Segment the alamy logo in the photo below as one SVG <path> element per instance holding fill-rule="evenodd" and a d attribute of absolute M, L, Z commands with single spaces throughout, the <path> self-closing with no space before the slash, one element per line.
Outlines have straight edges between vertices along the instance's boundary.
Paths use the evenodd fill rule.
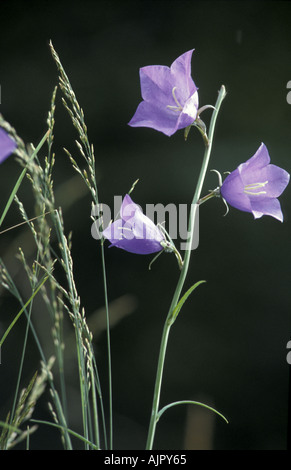
<path fill-rule="evenodd" d="M 146 204 L 145 215 L 153 222 L 157 225 L 163 225 L 167 221 L 167 231 L 171 239 L 174 241 L 178 239 L 180 240 L 180 249 L 185 250 L 189 249 L 193 250 L 197 248 L 199 243 L 199 204 L 193 204 L 190 210 L 187 204 L 182 204 L 176 205 L 172 203 L 167 204 L 166 206 L 160 203 L 156 204 Z M 105 204 L 94 205 L 92 208 L 91 215 L 94 220 L 94 222 L 91 227 L 91 234 L 94 239 L 102 239 L 102 230 L 106 228 L 111 222 L 119 217 L 119 213 L 122 202 L 122 196 L 114 196 L 114 205 L 113 214 L 109 206 Z M 193 211 L 191 215 L 195 218 L 194 226 L 195 228 L 192 240 L 191 235 L 188 231 L 188 226 L 189 210 Z M 151 237 L 151 233 L 144 233 L 143 238 Z M 141 210 L 143 209 L 139 206 Z"/>

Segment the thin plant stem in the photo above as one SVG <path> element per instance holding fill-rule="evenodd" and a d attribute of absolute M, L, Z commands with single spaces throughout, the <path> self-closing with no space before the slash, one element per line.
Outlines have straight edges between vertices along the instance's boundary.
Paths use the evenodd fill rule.
<path fill-rule="evenodd" d="M 215 197 L 219 197 L 219 189 L 221 188 L 216 188 L 208 193 L 208 194 L 203 197 L 199 199 L 199 205 L 201 205 L 211 199 Z"/>
<path fill-rule="evenodd" d="M 21 376 L 22 374 L 25 355 L 27 343 L 29 329 L 30 325 L 32 309 L 32 301 L 29 306 L 28 320 L 27 325 L 25 331 L 24 343 L 23 345 L 19 369 L 16 386 L 14 394 L 14 398 L 11 413 L 10 424 L 12 424 L 14 419 L 15 411 L 17 404 L 17 400 L 20 386 Z"/>
<path fill-rule="evenodd" d="M 107 349 L 108 371 L 109 405 L 109 418 L 110 422 L 109 431 L 109 447 L 111 451 L 113 448 L 113 421 L 112 398 L 112 378 L 111 353 L 110 328 L 109 308 L 108 303 L 107 281 L 105 260 L 104 245 L 102 240 L 101 244 L 102 268 L 103 278 L 104 298 L 105 300 L 106 322 Z"/>
<path fill-rule="evenodd" d="M 28 303 L 24 304 L 24 302 L 13 281 L 5 267 L 1 259 L 0 260 L 0 264 L 1 268 L 5 270 L 6 277 L 9 285 L 10 285 L 10 291 L 17 299 L 22 306 L 22 308 L 26 317 L 40 354 L 41 359 L 46 369 L 49 370 L 47 362 L 41 345 L 35 329 L 32 323 L 30 318 L 30 314 L 27 310 Z M 52 375 L 48 372 L 48 380 L 56 409 L 57 416 L 61 426 L 63 427 L 64 431 L 63 435 L 65 444 L 67 450 L 72 450 L 72 446 L 70 438 L 68 432 L 66 431 L 67 427 L 67 423 L 63 410 L 62 404 L 55 388 L 53 379 Z M 35 290 L 34 294 L 35 296 L 36 292 Z"/>
<path fill-rule="evenodd" d="M 90 368 L 89 368 L 91 376 L 92 390 L 93 413 L 93 422 L 95 437 L 95 442 L 99 450 L 100 448 L 100 440 L 98 420 L 98 419 L 97 398 L 94 383 L 94 377 L 93 358 L 93 354 L 90 345 L 88 347 L 90 348 L 89 352 Z"/>
<path fill-rule="evenodd" d="M 54 221 L 59 241 L 61 247 L 64 266 L 68 283 L 74 321 L 78 363 L 82 410 L 83 430 L 85 439 L 88 439 L 88 384 L 86 380 L 84 350 L 82 340 L 82 326 L 80 322 L 79 305 L 79 299 L 75 287 L 72 271 L 71 261 L 68 246 L 63 232 L 63 228 L 60 216 L 57 210 L 54 214 Z"/>
<path fill-rule="evenodd" d="M 63 67 L 59 57 L 55 50 L 50 40 L 50 48 L 59 72 L 59 81 L 60 87 L 66 99 L 63 98 L 63 103 L 66 108 L 79 135 L 80 142 L 76 141 L 78 147 L 88 166 L 89 175 L 86 170 L 82 171 L 72 157 L 68 154 L 75 170 L 80 174 L 91 193 L 95 205 L 99 206 L 99 200 L 96 175 L 94 150 L 88 139 L 87 128 L 84 118 L 84 114 L 77 100 L 67 75 Z M 107 293 L 107 288 L 106 271 L 104 249 L 103 243 L 101 243 L 101 258 L 104 287 L 104 296 L 105 300 L 107 340 L 108 360 L 108 373 L 109 395 L 109 423 L 110 433 L 109 444 L 111 450 L 113 447 L 113 424 L 112 401 L 112 379 L 111 356 L 110 332 L 109 309 Z M 105 442 L 107 442 L 107 437 L 105 436 Z M 100 398 L 101 401 L 101 393 Z"/>
<path fill-rule="evenodd" d="M 195 217 L 210 158 L 216 121 L 221 104 L 226 94 L 225 87 L 222 85 L 213 111 L 209 128 L 209 132 L 207 141 L 205 141 L 205 151 L 199 176 L 192 202 L 192 206 L 195 209 L 190 211 L 188 231 L 189 235 L 187 242 L 188 247 L 185 253 L 183 265 L 180 275 L 172 300 L 164 326 L 161 340 L 156 377 L 153 399 L 152 409 L 146 445 L 146 450 L 151 450 L 153 445 L 158 418 L 160 397 L 164 366 L 168 340 L 171 327 L 173 323 L 172 317 L 172 313 L 178 302 L 181 294 L 188 271 L 191 254 L 191 249 L 195 226 Z"/>
<path fill-rule="evenodd" d="M 21 309 L 13 320 L 9 326 L 6 330 L 0 341 L 0 346 L 1 348 L 6 338 L 11 330 L 26 308 L 31 302 L 33 298 L 37 293 L 48 278 L 47 276 L 44 276 L 44 278 L 39 285 L 35 290 L 32 295 L 26 303 Z"/>
<path fill-rule="evenodd" d="M 0 226 L 1 226 L 11 205 L 18 190 L 27 171 L 27 165 L 22 171 L 10 195 L 3 212 L 0 219 Z M 33 152 L 30 158 L 29 162 L 31 162 L 35 157 L 48 138 L 49 134 L 48 130 L 36 148 Z"/>
<path fill-rule="evenodd" d="M 32 422 L 40 424 L 44 424 L 63 430 L 61 431 L 65 431 L 75 437 L 84 442 L 86 445 L 94 450 L 99 450 L 99 448 L 92 442 L 85 438 L 80 434 L 72 430 L 57 423 L 49 422 L 50 421 L 41 420 L 31 419 L 31 423 Z"/>

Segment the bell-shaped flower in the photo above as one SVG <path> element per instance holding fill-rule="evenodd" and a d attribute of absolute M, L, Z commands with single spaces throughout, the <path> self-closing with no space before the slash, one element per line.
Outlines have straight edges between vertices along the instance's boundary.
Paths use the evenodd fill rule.
<path fill-rule="evenodd" d="M 132 253 L 141 254 L 151 254 L 163 250 L 168 242 L 166 241 L 165 236 L 157 226 L 145 215 L 140 207 L 132 201 L 131 197 L 127 194 L 123 199 L 120 211 L 120 218 L 109 225 L 103 232 L 103 236 L 111 242 L 110 248 L 112 245 Z"/>
<path fill-rule="evenodd" d="M 12 154 L 16 147 L 16 143 L 11 138 L 1 127 L 0 130 L 0 163 L 2 163 L 6 158 Z"/>
<path fill-rule="evenodd" d="M 283 216 L 279 200 L 277 199 L 285 189 L 289 182 L 290 176 L 284 169 L 270 163 L 270 157 L 266 146 L 262 143 L 256 153 L 250 159 L 238 166 L 238 168 L 227 176 L 220 188 L 221 195 L 228 204 L 242 211 L 251 212 L 256 219 L 266 215 L 272 216 L 282 222 Z"/>
<path fill-rule="evenodd" d="M 197 117 L 198 113 L 198 95 L 197 88 L 191 76 L 191 59 L 194 48 L 180 56 L 172 63 L 171 67 L 156 65 L 158 66 L 147 66 L 140 69 L 140 77 L 141 93 L 143 100 L 139 105 L 129 125 L 135 127 L 149 127 L 162 132 L 168 136 L 173 135 L 177 130 L 185 128 L 193 124 Z"/>

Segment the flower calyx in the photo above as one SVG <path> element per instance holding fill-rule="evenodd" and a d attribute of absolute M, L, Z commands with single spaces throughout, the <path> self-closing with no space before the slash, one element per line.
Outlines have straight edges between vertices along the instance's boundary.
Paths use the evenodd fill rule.
<path fill-rule="evenodd" d="M 208 194 L 200 199 L 198 203 L 200 205 L 214 197 L 220 197 L 223 201 L 226 207 L 226 211 L 224 215 L 225 216 L 228 214 L 229 210 L 228 204 L 227 203 L 225 199 L 221 194 L 221 187 L 223 183 L 222 180 L 222 176 L 220 172 L 214 169 L 213 169 L 209 171 L 212 171 L 216 173 L 218 177 L 218 181 L 219 185 L 214 190 L 210 190 Z"/>
<path fill-rule="evenodd" d="M 185 141 L 187 140 L 191 127 L 195 127 L 198 129 L 202 136 L 205 146 L 208 147 L 210 142 L 207 133 L 207 129 L 206 125 L 202 119 L 200 118 L 200 114 L 207 109 L 211 108 L 215 110 L 215 107 L 211 105 L 205 105 L 200 108 L 199 108 L 197 112 L 197 116 L 194 122 L 185 128 L 184 133 L 184 137 Z"/>

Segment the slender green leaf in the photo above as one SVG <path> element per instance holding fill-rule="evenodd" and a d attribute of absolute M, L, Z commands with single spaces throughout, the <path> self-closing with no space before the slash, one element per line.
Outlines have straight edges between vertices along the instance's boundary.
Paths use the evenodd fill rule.
<path fill-rule="evenodd" d="M 9 209 L 18 190 L 27 171 L 27 168 L 28 167 L 24 168 L 19 177 L 10 195 L 0 219 L 0 226 L 1 226 Z M 32 154 L 30 160 L 33 160 L 47 139 L 49 134 L 48 130 Z"/>
<path fill-rule="evenodd" d="M 179 401 L 171 403 L 167 405 L 160 410 L 157 415 L 157 421 L 158 421 L 164 412 L 168 409 L 174 406 L 184 404 L 191 404 L 201 406 L 208 409 L 208 410 L 212 411 L 218 415 L 223 419 L 224 419 L 227 424 L 228 424 L 228 420 L 219 412 L 213 408 L 207 405 L 200 402 L 189 400 L 182 400 L 184 401 Z"/>
<path fill-rule="evenodd" d="M 0 427 L 2 427 L 9 430 L 18 433 L 16 434 L 20 434 L 22 431 L 16 427 L 7 423 L 7 422 L 0 421 Z"/>
<path fill-rule="evenodd" d="M 30 303 L 35 296 L 46 281 L 48 278 L 48 276 L 45 276 L 45 278 L 43 280 L 33 293 L 32 295 L 26 303 L 21 309 L 11 323 L 3 335 L 0 341 L 0 349 L 3 344 L 6 338 L 11 330 L 14 326 L 17 321 Z"/>
<path fill-rule="evenodd" d="M 55 427 L 59 429 L 64 430 L 85 443 L 92 447 L 92 449 L 96 450 L 100 450 L 98 446 L 97 446 L 93 443 L 78 433 L 66 427 L 60 425 L 56 423 L 54 423 L 47 421 L 31 419 L 30 421 L 36 423 L 49 425 L 53 427 Z"/>
<path fill-rule="evenodd" d="M 183 305 L 189 296 L 198 286 L 207 281 L 201 280 L 203 281 L 199 281 L 189 288 L 187 291 L 180 300 L 174 309 L 170 318 L 170 321 L 173 322 L 175 321 Z"/>

